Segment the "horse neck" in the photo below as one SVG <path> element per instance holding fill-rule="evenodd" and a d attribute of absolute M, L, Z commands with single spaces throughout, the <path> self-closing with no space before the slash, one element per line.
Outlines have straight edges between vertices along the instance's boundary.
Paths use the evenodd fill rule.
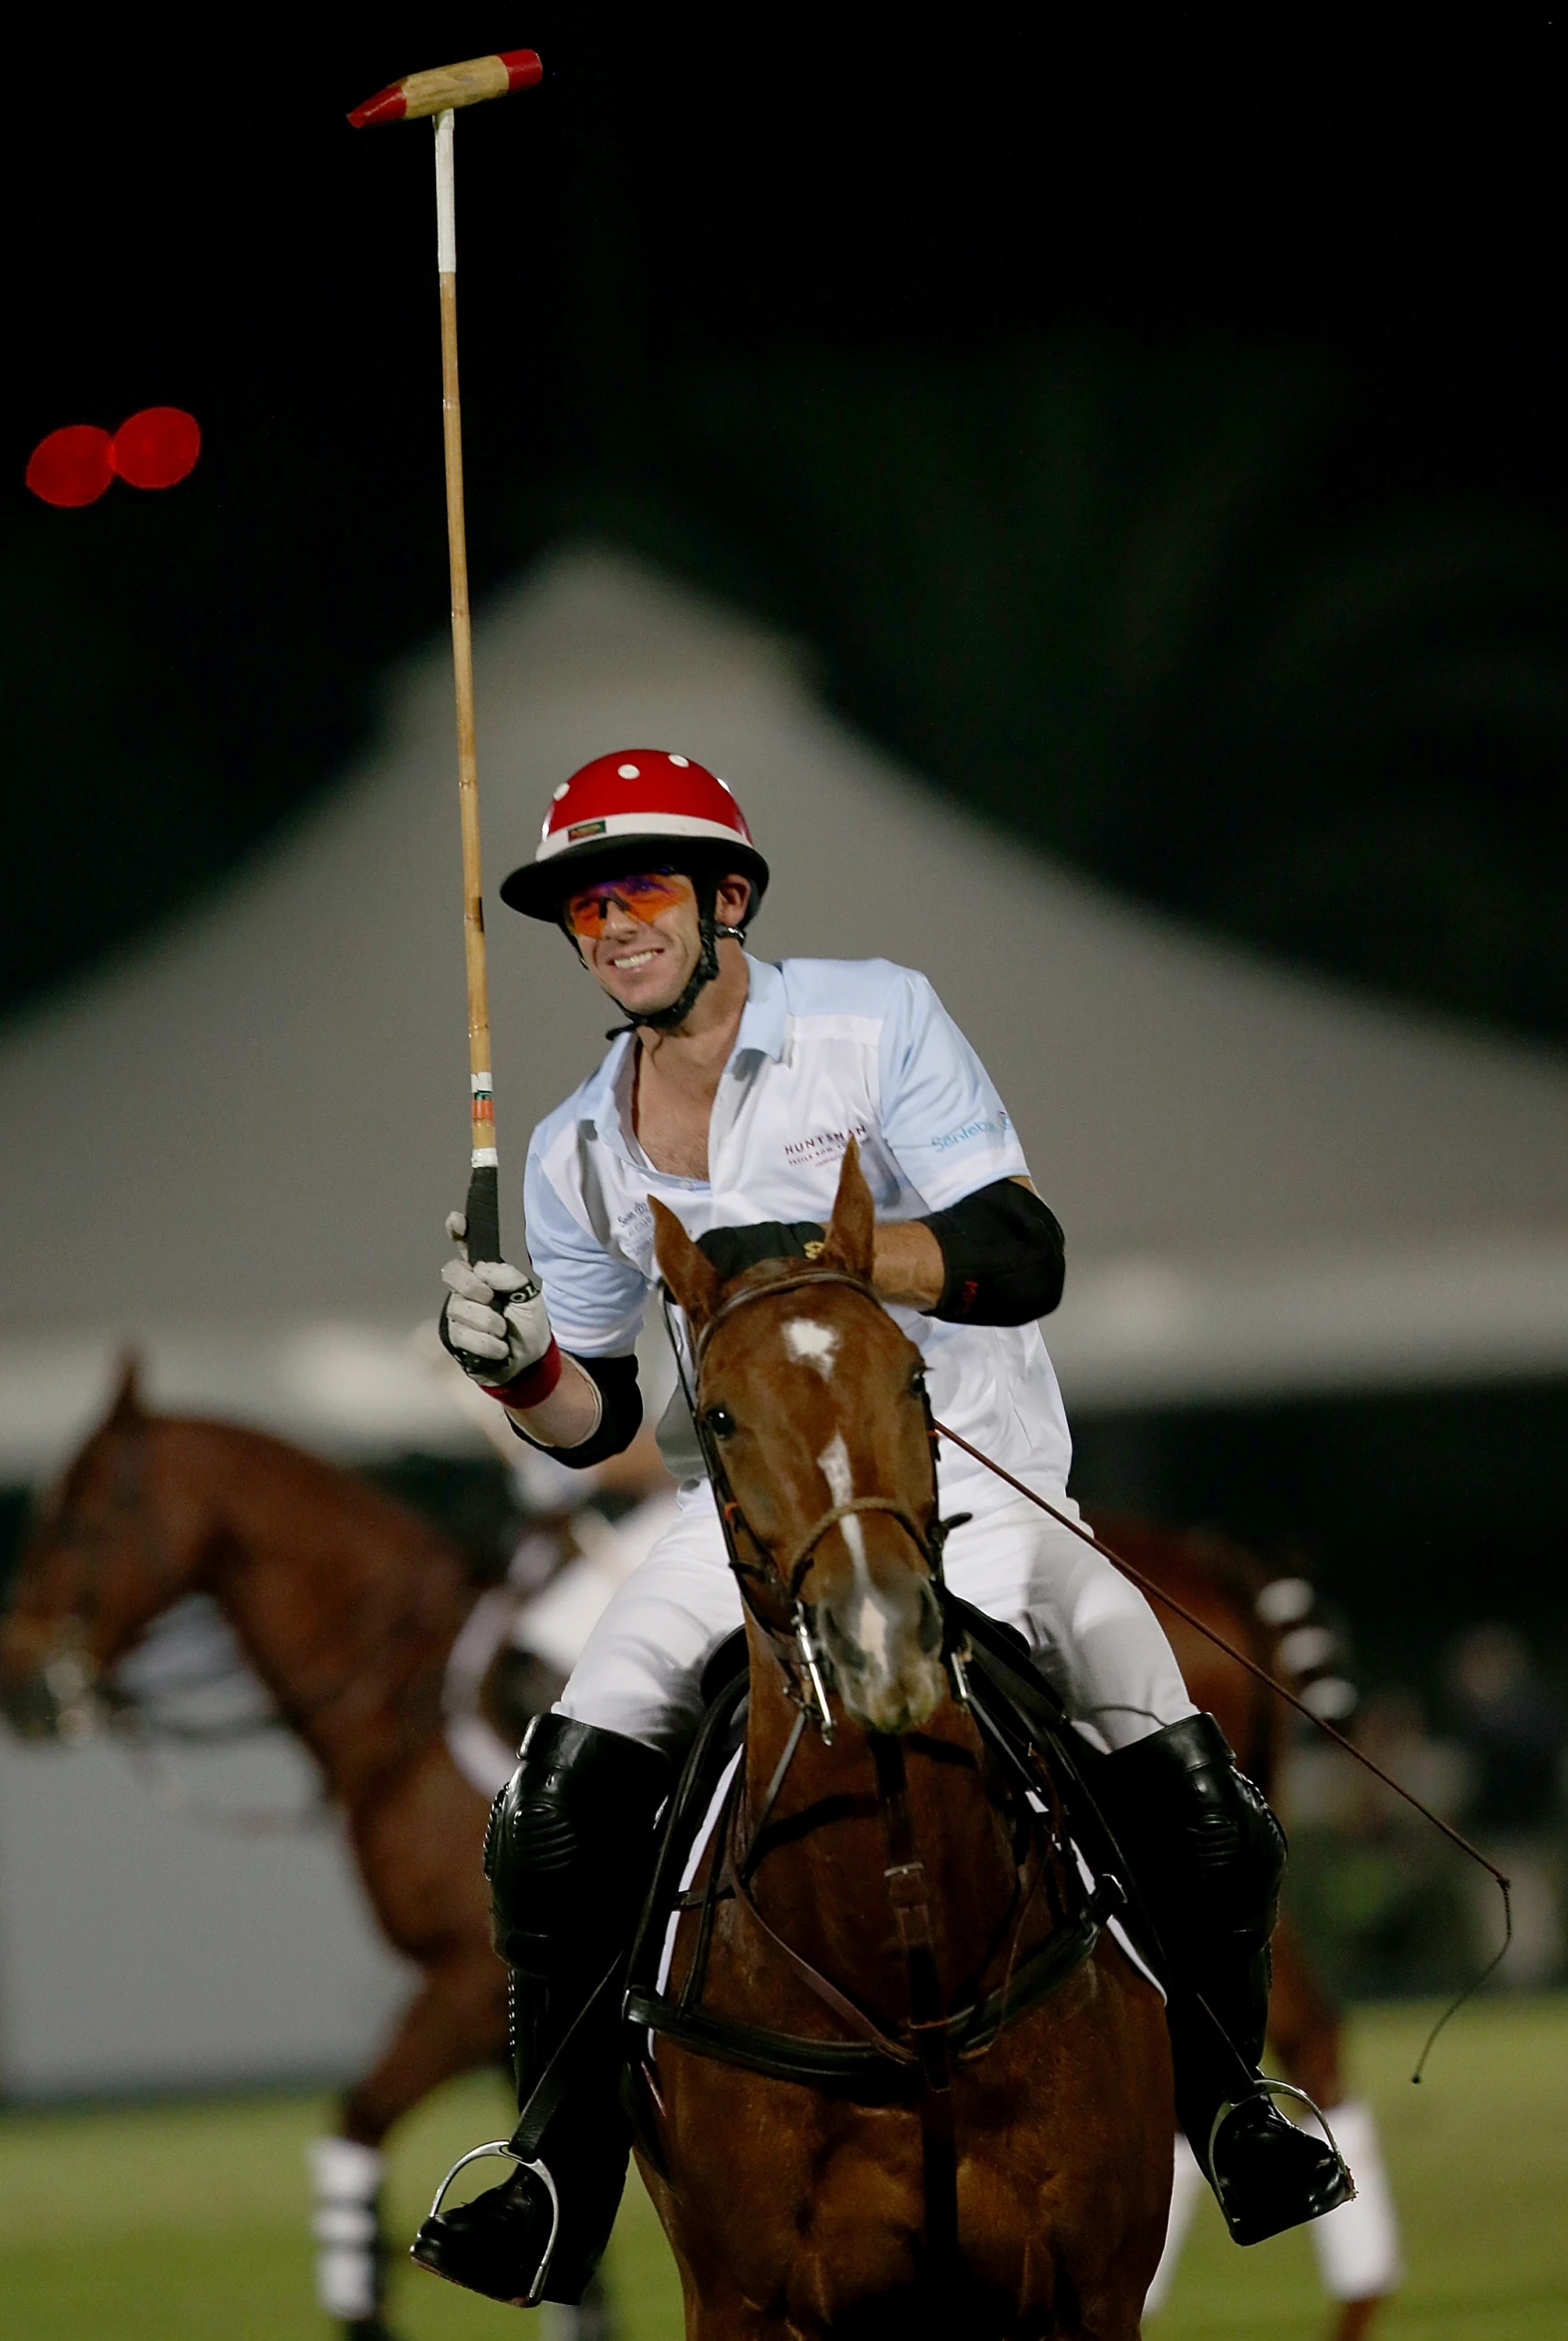
<path fill-rule="evenodd" d="M 875 1767 L 866 1733 L 847 1721 L 836 1726 L 831 1747 L 809 1723 L 799 1738 L 770 1820 L 800 1824 L 765 1853 L 755 1875 L 756 1898 L 769 1923 L 811 1963 L 875 2007 L 896 2011 L 905 1982 L 902 1955 L 896 1952 L 884 1874 L 891 1859 L 878 1800 Z M 971 1720 L 948 1696 L 924 1728 L 903 1741 L 907 1807 L 917 1857 L 925 1867 L 944 1988 L 950 1992 L 973 1982 L 1016 1900 L 1018 1876 L 1006 1828 L 988 1791 L 979 1736 Z M 747 1835 L 761 1811 L 797 1716 L 779 1666 L 755 1622 L 751 1624 L 751 1700 L 746 1751 Z"/>
<path fill-rule="evenodd" d="M 352 1474 L 265 1437 L 227 1426 L 171 1421 L 158 1425 L 156 1470 L 165 1521 L 180 1520 L 199 1548 L 189 1583 L 210 1593 L 228 1618 L 247 1657 L 295 1732 L 321 1765 L 329 1793 L 350 1805 L 366 1784 L 435 1727 L 444 1658 L 467 1606 L 460 1559 L 443 1538 Z"/>

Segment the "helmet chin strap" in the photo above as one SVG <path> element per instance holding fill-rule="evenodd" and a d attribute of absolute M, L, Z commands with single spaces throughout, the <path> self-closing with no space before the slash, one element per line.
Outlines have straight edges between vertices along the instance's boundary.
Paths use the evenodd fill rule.
<path fill-rule="evenodd" d="M 718 921 L 716 913 L 718 878 L 701 883 L 698 894 L 700 943 L 699 958 L 690 978 L 676 1000 L 665 1008 L 649 1011 L 625 1010 L 626 1021 L 606 1032 L 606 1039 L 641 1028 L 665 1033 L 682 1025 L 703 990 L 720 972 L 717 948 L 718 939 L 745 940 L 745 928 Z"/>

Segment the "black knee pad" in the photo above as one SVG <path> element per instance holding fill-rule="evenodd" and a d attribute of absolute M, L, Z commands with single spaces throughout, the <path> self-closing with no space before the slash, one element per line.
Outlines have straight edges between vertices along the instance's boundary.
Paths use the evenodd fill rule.
<path fill-rule="evenodd" d="M 545 1979 L 570 1978 L 580 1958 L 629 1928 L 646 1889 L 655 1848 L 654 1821 L 673 1784 L 673 1767 L 662 1753 L 620 1734 L 549 1713 L 530 1724 L 517 1770 L 492 1807 L 485 1845 L 485 1873 L 491 1888 L 496 1949 L 510 1966 Z"/>

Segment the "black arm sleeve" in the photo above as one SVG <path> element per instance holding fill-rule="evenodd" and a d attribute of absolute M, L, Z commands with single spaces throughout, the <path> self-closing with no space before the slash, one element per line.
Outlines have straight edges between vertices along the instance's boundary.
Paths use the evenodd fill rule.
<path fill-rule="evenodd" d="M 643 1414 L 636 1355 L 599 1357 L 573 1357 L 573 1362 L 597 1385 L 602 1397 L 602 1417 L 593 1435 L 574 1448 L 551 1447 L 530 1438 L 514 1416 L 507 1415 L 517 1436 L 569 1468 L 587 1468 L 623 1452 L 632 1443 L 642 1424 Z"/>
<path fill-rule="evenodd" d="M 923 1218 L 938 1242 L 946 1272 L 942 1295 L 929 1315 L 952 1322 L 1007 1326 L 1027 1323 L 1054 1310 L 1061 1299 L 1065 1278 L 1065 1248 L 1062 1227 L 1041 1199 L 1009 1177 L 971 1193 L 952 1206 Z"/>

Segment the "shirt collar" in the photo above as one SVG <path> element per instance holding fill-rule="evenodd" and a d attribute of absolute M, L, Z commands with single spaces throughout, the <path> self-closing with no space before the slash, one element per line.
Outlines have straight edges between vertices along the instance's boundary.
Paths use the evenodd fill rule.
<path fill-rule="evenodd" d="M 779 1060 L 784 1054 L 787 1026 L 787 1005 L 784 980 L 780 966 L 755 959 L 746 953 L 750 989 L 739 1029 L 734 1056 L 750 1050 Z"/>
<path fill-rule="evenodd" d="M 749 1052 L 779 1060 L 784 1056 L 787 1037 L 788 1012 L 785 983 L 779 965 L 755 959 L 746 953 L 749 981 L 747 1000 L 730 1062 Z M 591 1118 L 600 1136 L 622 1153 L 628 1153 L 622 1128 L 619 1094 L 623 1069 L 636 1037 L 630 1033 L 618 1034 L 595 1079 Z"/>

